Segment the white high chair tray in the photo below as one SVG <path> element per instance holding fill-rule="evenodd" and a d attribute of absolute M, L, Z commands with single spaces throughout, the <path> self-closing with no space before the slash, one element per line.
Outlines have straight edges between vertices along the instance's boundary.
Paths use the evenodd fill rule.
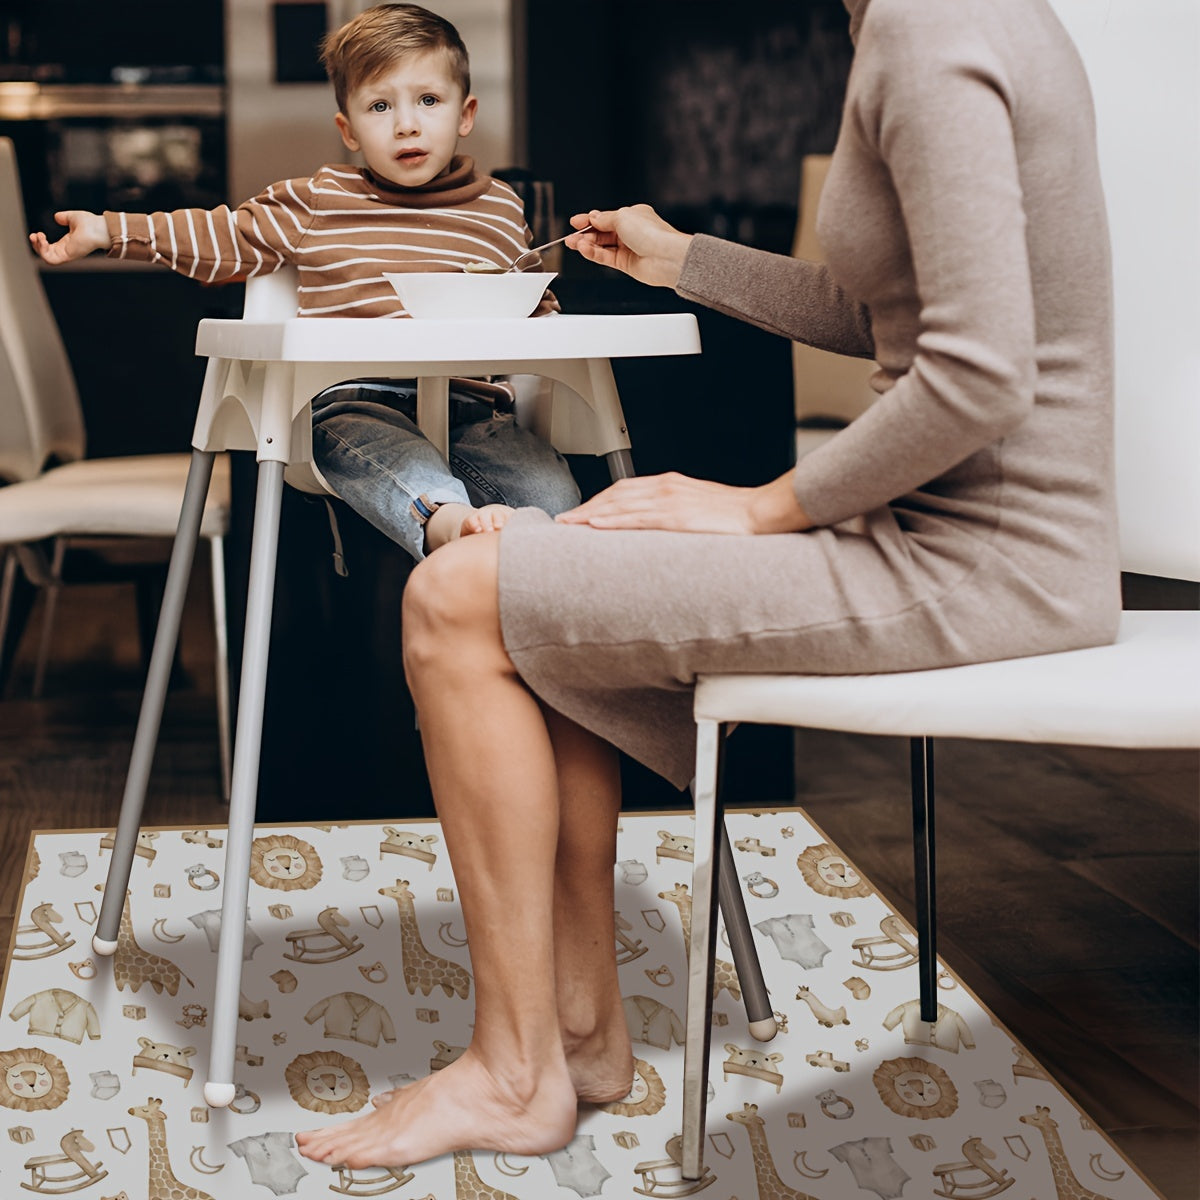
<path fill-rule="evenodd" d="M 551 359 L 580 359 L 691 354 L 700 353 L 699 329 L 692 314 L 554 315 L 535 319 L 453 320 L 356 320 L 344 318 L 297 318 L 274 322 L 246 320 L 208 319 L 199 322 L 195 353 L 208 357 L 253 361 L 377 363 L 402 364 L 415 375 L 474 369 L 482 363 L 502 364 Z"/>

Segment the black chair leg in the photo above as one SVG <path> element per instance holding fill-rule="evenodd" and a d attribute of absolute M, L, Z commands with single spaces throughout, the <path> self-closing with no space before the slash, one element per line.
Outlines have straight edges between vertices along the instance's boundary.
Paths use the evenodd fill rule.
<path fill-rule="evenodd" d="M 937 978 L 934 825 L 934 784 L 933 739 L 926 737 L 910 738 L 911 786 L 913 817 L 915 894 L 917 925 L 920 1010 L 922 1020 L 930 1022 L 936 1020 L 937 1000 Z"/>
<path fill-rule="evenodd" d="M 741 991 L 750 1033 L 758 1041 L 769 1041 L 776 1035 L 778 1028 L 766 987 L 760 960 L 750 927 L 743 896 L 739 884 L 724 817 L 719 822 L 719 853 L 718 886 L 719 903 Z"/>

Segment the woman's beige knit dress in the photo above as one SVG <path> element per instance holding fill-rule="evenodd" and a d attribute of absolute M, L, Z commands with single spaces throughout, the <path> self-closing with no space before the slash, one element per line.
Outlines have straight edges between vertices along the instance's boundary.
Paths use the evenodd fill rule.
<path fill-rule="evenodd" d="M 802 534 L 727 536 L 564 527 L 523 509 L 501 536 L 500 597 L 504 643 L 524 681 L 545 702 L 683 787 L 693 774 L 692 684 L 700 672 L 850 673 L 911 670 L 1105 644 L 1115 636 L 1119 599 L 1112 451 L 1112 345 L 1109 247 L 1088 83 L 1076 50 L 1045 0 L 846 0 L 856 47 L 841 129 L 821 201 L 818 230 L 829 268 L 698 236 L 693 240 L 677 290 L 683 296 L 813 346 L 876 359 L 878 400 L 864 416 L 798 463 L 796 498 L 818 527 Z M 753 420 L 754 395 L 732 407 L 729 420 Z"/>

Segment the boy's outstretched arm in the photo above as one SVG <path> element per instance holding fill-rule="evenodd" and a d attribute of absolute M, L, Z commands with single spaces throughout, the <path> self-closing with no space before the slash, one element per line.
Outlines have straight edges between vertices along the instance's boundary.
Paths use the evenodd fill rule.
<path fill-rule="evenodd" d="M 42 231 L 29 234 L 31 243 L 41 259 L 52 265 L 58 265 L 84 257 L 97 250 L 110 248 L 111 240 L 105 219 L 102 215 L 83 210 L 66 210 L 53 214 L 57 223 L 68 227 L 68 233 L 56 242 L 51 243 Z"/>

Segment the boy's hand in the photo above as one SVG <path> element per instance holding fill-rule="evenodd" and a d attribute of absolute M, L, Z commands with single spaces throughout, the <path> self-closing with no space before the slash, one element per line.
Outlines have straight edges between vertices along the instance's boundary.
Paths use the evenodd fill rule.
<path fill-rule="evenodd" d="M 83 210 L 68 210 L 54 213 L 56 223 L 69 227 L 67 234 L 56 242 L 50 243 L 43 232 L 30 233 L 30 241 L 38 255 L 48 264 L 58 265 L 84 257 L 98 249 L 108 249 L 111 243 L 104 216 Z"/>

